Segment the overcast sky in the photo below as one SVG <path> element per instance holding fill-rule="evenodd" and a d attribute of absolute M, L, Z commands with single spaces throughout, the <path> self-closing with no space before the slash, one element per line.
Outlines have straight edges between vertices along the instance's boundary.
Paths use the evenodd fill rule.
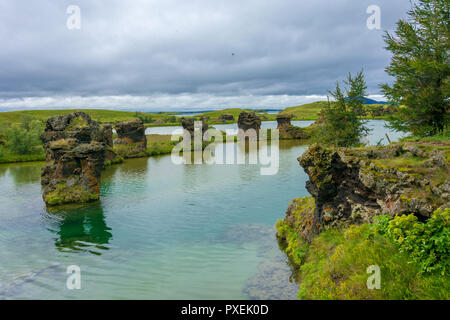
<path fill-rule="evenodd" d="M 156 0 L 117 1 L 113 0 L 0 0 L 0 110 L 32 108 L 68 107 L 116 108 L 133 110 L 142 109 L 151 111 L 212 109 L 228 107 L 282 108 L 307 102 L 326 99 L 327 90 L 334 88 L 336 80 L 343 80 L 348 72 L 354 73 L 364 68 L 370 96 L 380 98 L 379 84 L 390 80 L 384 71 L 390 60 L 390 54 L 385 50 L 382 38 L 383 30 L 393 30 L 397 19 L 405 17 L 410 5 L 408 0 Z M 378 5 L 381 10 L 381 30 L 368 30 L 366 22 L 370 14 L 366 13 L 368 5 Z M 67 28 L 68 5 L 77 5 L 81 11 L 81 29 Z"/>

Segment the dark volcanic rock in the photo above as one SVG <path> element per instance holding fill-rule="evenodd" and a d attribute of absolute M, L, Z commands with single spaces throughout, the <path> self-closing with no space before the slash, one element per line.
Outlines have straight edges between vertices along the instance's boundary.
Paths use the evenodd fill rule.
<path fill-rule="evenodd" d="M 277 118 L 277 129 L 280 129 L 278 130 L 291 126 L 291 120 L 294 116 L 291 114 L 278 114 L 276 120 Z"/>
<path fill-rule="evenodd" d="M 256 112 L 250 112 L 244 111 L 239 114 L 238 121 L 238 128 L 244 130 L 242 131 L 246 131 L 250 129 L 254 129 L 257 132 L 259 132 L 261 125 L 261 119 L 254 113 Z"/>
<path fill-rule="evenodd" d="M 105 151 L 108 145 L 108 130 L 99 126 L 97 122 L 93 121 L 88 114 L 81 112 L 76 112 L 71 114 L 51 118 L 47 120 L 45 130 L 41 135 L 46 155 L 46 165 L 42 168 L 41 181 L 43 189 L 43 198 L 47 205 L 52 205 L 92 201 L 99 199 L 101 170 L 103 169 L 105 161 Z"/>
<path fill-rule="evenodd" d="M 113 147 L 113 138 L 112 125 L 110 124 L 106 124 L 102 126 L 102 130 L 103 140 L 106 146 Z"/>
<path fill-rule="evenodd" d="M 114 148 L 116 152 L 120 155 L 125 158 L 131 158 L 142 157 L 146 156 L 147 142 L 145 134 L 145 127 L 143 121 L 139 119 L 134 119 L 118 123 L 114 127 L 118 136 L 114 141 Z"/>
<path fill-rule="evenodd" d="M 315 209 L 313 221 L 315 231 L 326 225 L 370 223 L 373 216 L 382 214 L 399 215 L 413 213 L 423 219 L 429 218 L 433 211 L 441 207 L 446 207 L 450 198 L 446 188 L 448 180 L 443 183 L 436 183 L 414 172 L 409 173 L 407 168 L 386 167 L 372 161 L 373 158 L 386 159 L 387 163 L 398 156 L 400 161 L 412 153 L 420 152 L 416 148 L 399 144 L 376 148 L 370 148 L 366 151 L 357 149 L 325 149 L 314 143 L 298 160 L 309 177 L 306 187 L 315 200 Z M 445 165 L 445 161 L 438 155 L 438 151 L 432 151 L 431 160 L 436 166 Z"/>
<path fill-rule="evenodd" d="M 196 121 L 201 121 L 201 126 L 203 134 L 205 133 L 208 128 L 208 126 L 205 118 L 201 118 L 200 120 L 196 120 L 193 118 L 186 118 L 182 117 L 181 119 L 181 123 L 184 130 L 186 130 L 192 135 L 194 134 L 195 124 Z"/>
<path fill-rule="evenodd" d="M 124 121 L 116 124 L 114 127 L 118 135 L 118 137 L 114 143 L 117 144 L 141 143 L 146 143 L 145 130 L 144 122 L 140 119 L 134 119 L 132 120 Z"/>

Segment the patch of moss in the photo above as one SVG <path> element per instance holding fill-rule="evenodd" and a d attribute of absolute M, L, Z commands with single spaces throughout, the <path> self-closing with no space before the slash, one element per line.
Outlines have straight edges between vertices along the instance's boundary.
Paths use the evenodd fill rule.
<path fill-rule="evenodd" d="M 98 194 L 89 192 L 86 188 L 78 185 L 68 187 L 66 183 L 60 183 L 56 185 L 55 190 L 43 196 L 46 204 L 51 206 L 64 204 L 71 203 L 83 203 L 98 200 L 99 196 Z"/>
<path fill-rule="evenodd" d="M 50 142 L 50 148 L 55 149 L 67 149 L 74 145 L 75 139 L 69 138 L 67 139 L 61 139 L 54 141 Z"/>
<path fill-rule="evenodd" d="M 76 129 L 83 128 L 81 127 L 86 127 L 89 125 L 85 119 L 83 117 L 79 116 L 72 120 L 66 128 L 65 131 L 73 131 Z"/>
<path fill-rule="evenodd" d="M 302 198 L 294 199 L 291 203 L 288 210 L 288 214 L 286 218 L 281 220 L 278 220 L 276 224 L 277 236 L 280 246 L 290 258 L 294 265 L 301 265 L 306 253 L 303 249 L 315 231 L 314 228 L 314 218 L 315 202 L 313 197 Z"/>

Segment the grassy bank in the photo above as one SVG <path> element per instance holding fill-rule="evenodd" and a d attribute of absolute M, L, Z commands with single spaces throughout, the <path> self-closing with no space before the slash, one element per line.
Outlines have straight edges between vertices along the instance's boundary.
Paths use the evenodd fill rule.
<path fill-rule="evenodd" d="M 177 142 L 175 141 L 171 141 L 171 135 L 163 135 L 154 134 L 150 135 L 147 135 L 147 152 L 148 156 L 152 156 L 168 154 L 170 153 Z"/>
<path fill-rule="evenodd" d="M 0 163 L 11 163 L 26 162 L 41 161 L 45 161 L 45 155 L 43 152 L 38 154 L 24 155 L 19 155 L 8 152 L 3 153 L 5 154 L 0 154 Z"/>

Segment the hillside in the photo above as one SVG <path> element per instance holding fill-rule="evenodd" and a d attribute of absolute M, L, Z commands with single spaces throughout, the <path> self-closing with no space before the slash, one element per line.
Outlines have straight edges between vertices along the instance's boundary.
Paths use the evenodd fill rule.
<path fill-rule="evenodd" d="M 321 110 L 327 103 L 328 102 L 322 101 L 317 101 L 319 102 L 308 103 L 310 104 L 305 104 L 297 106 L 289 107 L 280 112 L 281 113 L 289 113 L 294 115 L 294 120 L 316 120 L 318 119 L 318 115 Z"/>

